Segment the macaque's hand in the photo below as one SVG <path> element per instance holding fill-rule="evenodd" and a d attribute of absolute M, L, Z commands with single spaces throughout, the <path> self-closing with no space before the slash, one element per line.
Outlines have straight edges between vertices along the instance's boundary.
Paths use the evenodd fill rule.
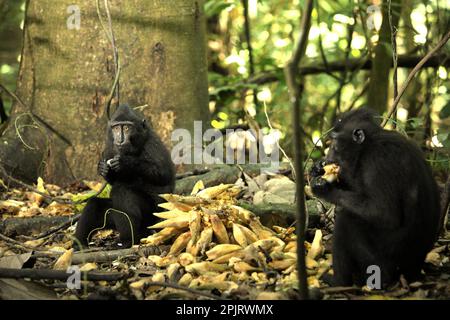
<path fill-rule="evenodd" d="M 121 156 L 117 155 L 113 158 L 106 161 L 108 162 L 106 162 L 110 169 L 114 171 L 114 172 L 118 172 L 119 171 L 121 167 L 120 161 L 120 157 Z"/>
<path fill-rule="evenodd" d="M 109 172 L 109 168 L 110 169 L 106 161 L 106 160 L 103 159 L 99 161 L 98 166 L 98 174 L 103 177 L 104 177 L 105 179 Z"/>
<path fill-rule="evenodd" d="M 318 160 L 320 161 L 315 162 L 311 168 L 310 171 L 309 175 L 313 178 L 322 176 L 325 172 L 324 168 L 324 161 L 322 160 Z"/>
<path fill-rule="evenodd" d="M 323 176 L 318 176 L 313 178 L 312 177 L 310 184 L 311 190 L 314 195 L 320 197 L 325 195 L 329 192 L 332 187 L 330 183 L 326 180 L 321 177 Z"/>

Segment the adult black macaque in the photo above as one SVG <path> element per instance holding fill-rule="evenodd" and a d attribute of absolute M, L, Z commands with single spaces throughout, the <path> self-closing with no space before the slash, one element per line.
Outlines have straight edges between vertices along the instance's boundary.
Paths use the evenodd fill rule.
<path fill-rule="evenodd" d="M 432 248 L 437 236 L 439 221 L 439 198 L 436 184 L 419 148 L 397 132 L 383 130 L 375 120 L 374 113 L 366 109 L 360 109 L 343 114 L 336 122 L 331 135 L 331 144 L 326 158 L 313 166 L 310 173 L 312 191 L 316 196 L 336 205 L 336 215 L 333 239 L 333 265 L 334 273 L 332 284 L 336 286 L 365 285 L 372 272 L 367 273 L 367 269 L 371 264 L 380 267 L 382 285 L 386 286 L 397 280 L 402 273 L 408 281 L 416 279 L 420 274 L 426 254 Z M 340 168 L 337 180 L 330 183 L 321 177 L 324 173 L 323 166 L 331 163 L 337 164 Z"/>
<path fill-rule="evenodd" d="M 82 246 L 87 246 L 92 230 L 103 227 L 106 218 L 106 227 L 117 230 L 120 234 L 120 239 L 124 248 L 138 243 L 141 237 L 148 235 L 148 226 L 154 222 L 154 217 L 152 213 L 158 211 L 157 204 L 161 202 L 158 194 L 173 192 L 175 179 L 175 169 L 169 153 L 159 138 L 147 124 L 145 120 L 135 112 L 128 105 L 121 105 L 116 110 L 108 124 L 106 147 L 98 164 L 98 172 L 112 187 L 110 199 L 94 198 L 89 200 L 82 214 L 77 226 L 75 236 Z M 74 247 L 79 247 L 75 240 Z"/>

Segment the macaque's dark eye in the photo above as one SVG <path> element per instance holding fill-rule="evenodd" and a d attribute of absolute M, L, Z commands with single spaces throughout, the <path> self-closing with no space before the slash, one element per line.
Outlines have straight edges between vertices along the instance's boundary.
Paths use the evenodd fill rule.
<path fill-rule="evenodd" d="M 129 126 L 128 125 L 124 125 L 123 128 L 124 131 L 127 132 L 129 131 Z"/>
<path fill-rule="evenodd" d="M 120 127 L 119 126 L 115 126 L 111 129 L 113 129 L 113 131 L 118 132 L 120 132 Z"/>

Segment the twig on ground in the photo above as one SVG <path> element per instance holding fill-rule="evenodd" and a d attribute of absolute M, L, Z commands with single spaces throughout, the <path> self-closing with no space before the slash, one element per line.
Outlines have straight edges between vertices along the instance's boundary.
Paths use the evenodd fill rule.
<path fill-rule="evenodd" d="M 63 270 L 43 269 L 22 269 L 4 268 L 0 268 L 0 278 L 20 279 L 27 278 L 33 280 L 41 280 L 45 279 L 54 280 L 66 281 L 72 275 Z M 81 279 L 89 281 L 106 281 L 111 282 L 118 281 L 124 279 L 128 277 L 128 275 L 124 273 L 114 272 L 107 272 L 89 271 L 87 272 L 81 271 Z"/>
<path fill-rule="evenodd" d="M 76 215 L 72 217 L 69 221 L 62 223 L 62 224 L 51 229 L 43 232 L 35 236 L 25 236 L 25 238 L 31 240 L 35 240 L 39 239 L 46 238 L 57 232 L 66 228 L 72 225 L 78 221 L 81 216 L 81 214 L 76 214 Z"/>
<path fill-rule="evenodd" d="M 19 241 L 16 240 L 6 236 L 2 234 L 0 234 L 0 240 L 2 240 L 6 242 L 13 247 L 21 250 L 30 251 L 45 251 L 48 249 L 44 249 L 39 247 L 34 247 L 28 246 Z"/>
<path fill-rule="evenodd" d="M 158 282 L 150 281 L 145 283 L 147 284 L 145 285 L 151 286 L 155 286 L 168 287 L 176 289 L 181 290 L 197 295 L 206 297 L 211 299 L 218 300 L 225 300 L 219 296 L 198 290 L 183 286 L 179 285 L 175 283 L 167 282 Z"/>

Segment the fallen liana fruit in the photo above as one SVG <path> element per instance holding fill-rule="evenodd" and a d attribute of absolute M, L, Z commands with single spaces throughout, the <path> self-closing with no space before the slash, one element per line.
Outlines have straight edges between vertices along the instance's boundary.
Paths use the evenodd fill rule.
<path fill-rule="evenodd" d="M 325 172 L 322 176 L 323 179 L 330 183 L 331 183 L 338 180 L 338 176 L 340 171 L 340 167 L 336 164 L 327 164 L 329 165 L 325 165 L 323 168 Z"/>
<path fill-rule="evenodd" d="M 165 194 L 160 196 L 168 202 L 160 204 L 160 207 L 170 210 L 153 214 L 162 220 L 148 228 L 161 230 L 140 241 L 144 245 L 170 245 L 166 257 L 152 256 L 142 259 L 143 264 L 156 266 L 158 270 L 177 283 L 197 289 L 208 290 L 216 289 L 224 293 L 230 293 L 238 288 L 235 282 L 251 284 L 265 290 L 275 284 L 276 290 L 287 290 L 297 288 L 296 253 L 296 241 L 295 228 L 291 227 L 287 228 L 276 226 L 269 228 L 261 223 L 259 217 L 252 212 L 237 205 L 236 196 L 242 188 L 231 184 L 202 188 L 203 183 L 197 182 L 191 194 L 187 196 Z M 306 249 L 314 247 L 316 252 L 309 258 L 309 266 L 312 276 L 319 265 L 318 259 L 322 251 L 320 229 L 314 246 L 305 242 Z M 268 272 L 272 274 L 270 279 L 264 276 Z"/>

